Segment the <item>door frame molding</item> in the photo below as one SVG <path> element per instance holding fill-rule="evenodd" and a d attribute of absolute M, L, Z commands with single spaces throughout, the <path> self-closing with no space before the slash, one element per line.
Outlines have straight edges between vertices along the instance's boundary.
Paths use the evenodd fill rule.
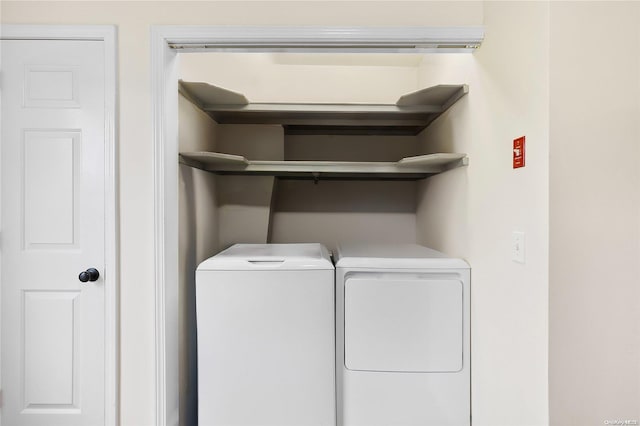
<path fill-rule="evenodd" d="M 105 168 L 105 267 L 104 274 L 105 302 L 105 425 L 119 425 L 119 272 L 119 254 L 118 185 L 117 96 L 117 30 L 115 26 L 105 25 L 31 25 L 10 24 L 0 26 L 0 40 L 85 40 L 100 41 L 104 43 L 105 86 L 105 150 L 104 154 Z"/>
<path fill-rule="evenodd" d="M 154 233 L 155 283 L 155 370 L 156 426 L 178 426 L 179 416 L 178 245 L 178 78 L 179 52 L 211 51 L 218 47 L 240 51 L 276 51 L 277 45 L 290 51 L 307 52 L 319 52 L 328 46 L 350 50 L 350 46 L 357 45 L 356 51 L 371 51 L 399 52 L 393 46 L 403 42 L 408 45 L 406 49 L 418 52 L 473 52 L 464 45 L 479 45 L 484 37 L 484 27 L 313 27 L 197 26 L 165 26 L 151 26 L 151 100 L 154 155 Z M 172 49 L 172 44 L 181 48 Z"/>

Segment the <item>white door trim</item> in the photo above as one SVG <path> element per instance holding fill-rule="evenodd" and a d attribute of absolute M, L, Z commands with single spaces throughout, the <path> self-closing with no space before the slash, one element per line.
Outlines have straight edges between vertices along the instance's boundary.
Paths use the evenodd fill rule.
<path fill-rule="evenodd" d="M 49 40 L 94 40 L 104 42 L 105 84 L 105 268 L 104 272 L 105 288 L 105 425 L 119 425 L 119 352 L 118 329 L 119 325 L 118 308 L 119 265 L 118 258 L 118 225 L 117 142 L 116 138 L 117 122 L 116 116 L 117 86 L 117 52 L 116 48 L 117 34 L 115 26 L 35 25 L 1 25 L 0 39 Z"/>
<path fill-rule="evenodd" d="M 155 426 L 179 425 L 179 393 L 178 300 L 178 164 L 176 160 L 178 153 L 178 78 L 177 53 L 169 47 L 168 40 L 180 32 L 181 27 L 151 26 L 151 96 L 154 157 L 154 237 L 155 273 L 155 397 L 156 401 Z"/>
<path fill-rule="evenodd" d="M 351 51 L 424 52 L 473 51 L 465 46 L 479 45 L 484 36 L 484 27 L 402 27 L 398 28 L 332 27 L 241 27 L 219 26 L 151 26 L 151 98 L 154 153 L 155 299 L 156 426 L 177 426 L 179 421 L 178 276 L 178 51 L 189 52 L 222 48 L 237 51 L 272 51 L 281 50 L 317 52 L 330 47 Z M 399 42 L 406 43 L 407 47 L 398 49 L 388 46 L 397 46 Z M 171 45 L 180 48 L 172 50 Z M 450 45 L 463 46 L 456 48 Z"/>

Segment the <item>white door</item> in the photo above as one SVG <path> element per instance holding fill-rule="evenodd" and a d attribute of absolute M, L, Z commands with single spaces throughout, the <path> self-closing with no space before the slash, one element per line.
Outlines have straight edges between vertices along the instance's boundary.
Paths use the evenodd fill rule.
<path fill-rule="evenodd" d="M 1 194 L 1 282 L 1 353 L 2 425 L 83 426 L 103 425 L 105 417 L 105 310 L 104 305 L 105 223 L 105 94 L 104 43 L 99 41 L 3 40 L 1 46 L 2 63 L 1 88 L 2 93 Z M 94 281 L 80 282 L 78 273 L 94 267 L 103 275 Z"/>

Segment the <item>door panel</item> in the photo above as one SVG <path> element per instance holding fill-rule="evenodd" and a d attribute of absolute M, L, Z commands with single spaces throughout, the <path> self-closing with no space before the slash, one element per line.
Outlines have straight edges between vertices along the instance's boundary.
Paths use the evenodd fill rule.
<path fill-rule="evenodd" d="M 2 342 L 1 349 L 2 425 L 91 426 L 104 424 L 105 338 L 104 277 L 94 282 L 80 283 L 77 274 L 93 266 L 104 274 L 105 254 L 105 160 L 105 97 L 104 44 L 98 41 L 6 40 L 2 42 L 2 80 L 1 221 L 1 305 Z"/>
<path fill-rule="evenodd" d="M 25 396 L 25 408 L 35 409 L 42 408 L 71 408 L 77 406 L 77 371 L 78 348 L 76 344 L 78 339 L 79 291 L 58 292 L 36 291 L 25 291 L 23 311 L 24 337 L 23 355 Z"/>
<path fill-rule="evenodd" d="M 24 106 L 38 108 L 38 107 L 49 108 L 79 108 L 80 104 L 78 98 L 79 93 L 78 86 L 80 78 L 78 68 L 71 66 L 50 66 L 28 65 L 25 65 L 25 89 Z"/>
<path fill-rule="evenodd" d="M 60 248 L 69 248 L 74 245 L 75 236 L 78 232 L 77 202 L 80 194 L 77 193 L 79 188 L 78 182 L 80 167 L 80 132 L 63 130 L 49 131 L 38 131 L 28 130 L 24 135 L 23 170 L 24 227 L 25 249 L 39 248 L 53 250 Z M 47 215 L 41 214 L 46 210 Z"/>

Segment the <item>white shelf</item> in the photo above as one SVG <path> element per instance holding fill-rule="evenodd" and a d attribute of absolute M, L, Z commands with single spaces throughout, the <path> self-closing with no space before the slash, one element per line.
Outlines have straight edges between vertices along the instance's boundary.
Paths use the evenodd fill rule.
<path fill-rule="evenodd" d="M 438 153 L 404 158 L 396 162 L 342 162 L 320 161 L 251 161 L 242 156 L 211 152 L 185 152 L 180 154 L 180 162 L 199 169 L 220 174 L 253 175 L 265 175 L 281 177 L 290 177 L 320 179 L 325 178 L 334 179 L 338 178 L 363 179 L 421 179 L 450 169 L 468 165 L 468 159 L 466 154 L 452 153 Z"/>
<path fill-rule="evenodd" d="M 180 92 L 198 106 L 220 124 L 278 124 L 283 126 L 286 134 L 353 134 L 376 135 L 386 134 L 403 135 L 416 135 L 461 98 L 468 93 L 468 87 L 464 85 L 438 85 L 401 96 L 395 104 L 363 104 L 251 103 L 244 95 L 205 83 L 180 81 Z"/>

